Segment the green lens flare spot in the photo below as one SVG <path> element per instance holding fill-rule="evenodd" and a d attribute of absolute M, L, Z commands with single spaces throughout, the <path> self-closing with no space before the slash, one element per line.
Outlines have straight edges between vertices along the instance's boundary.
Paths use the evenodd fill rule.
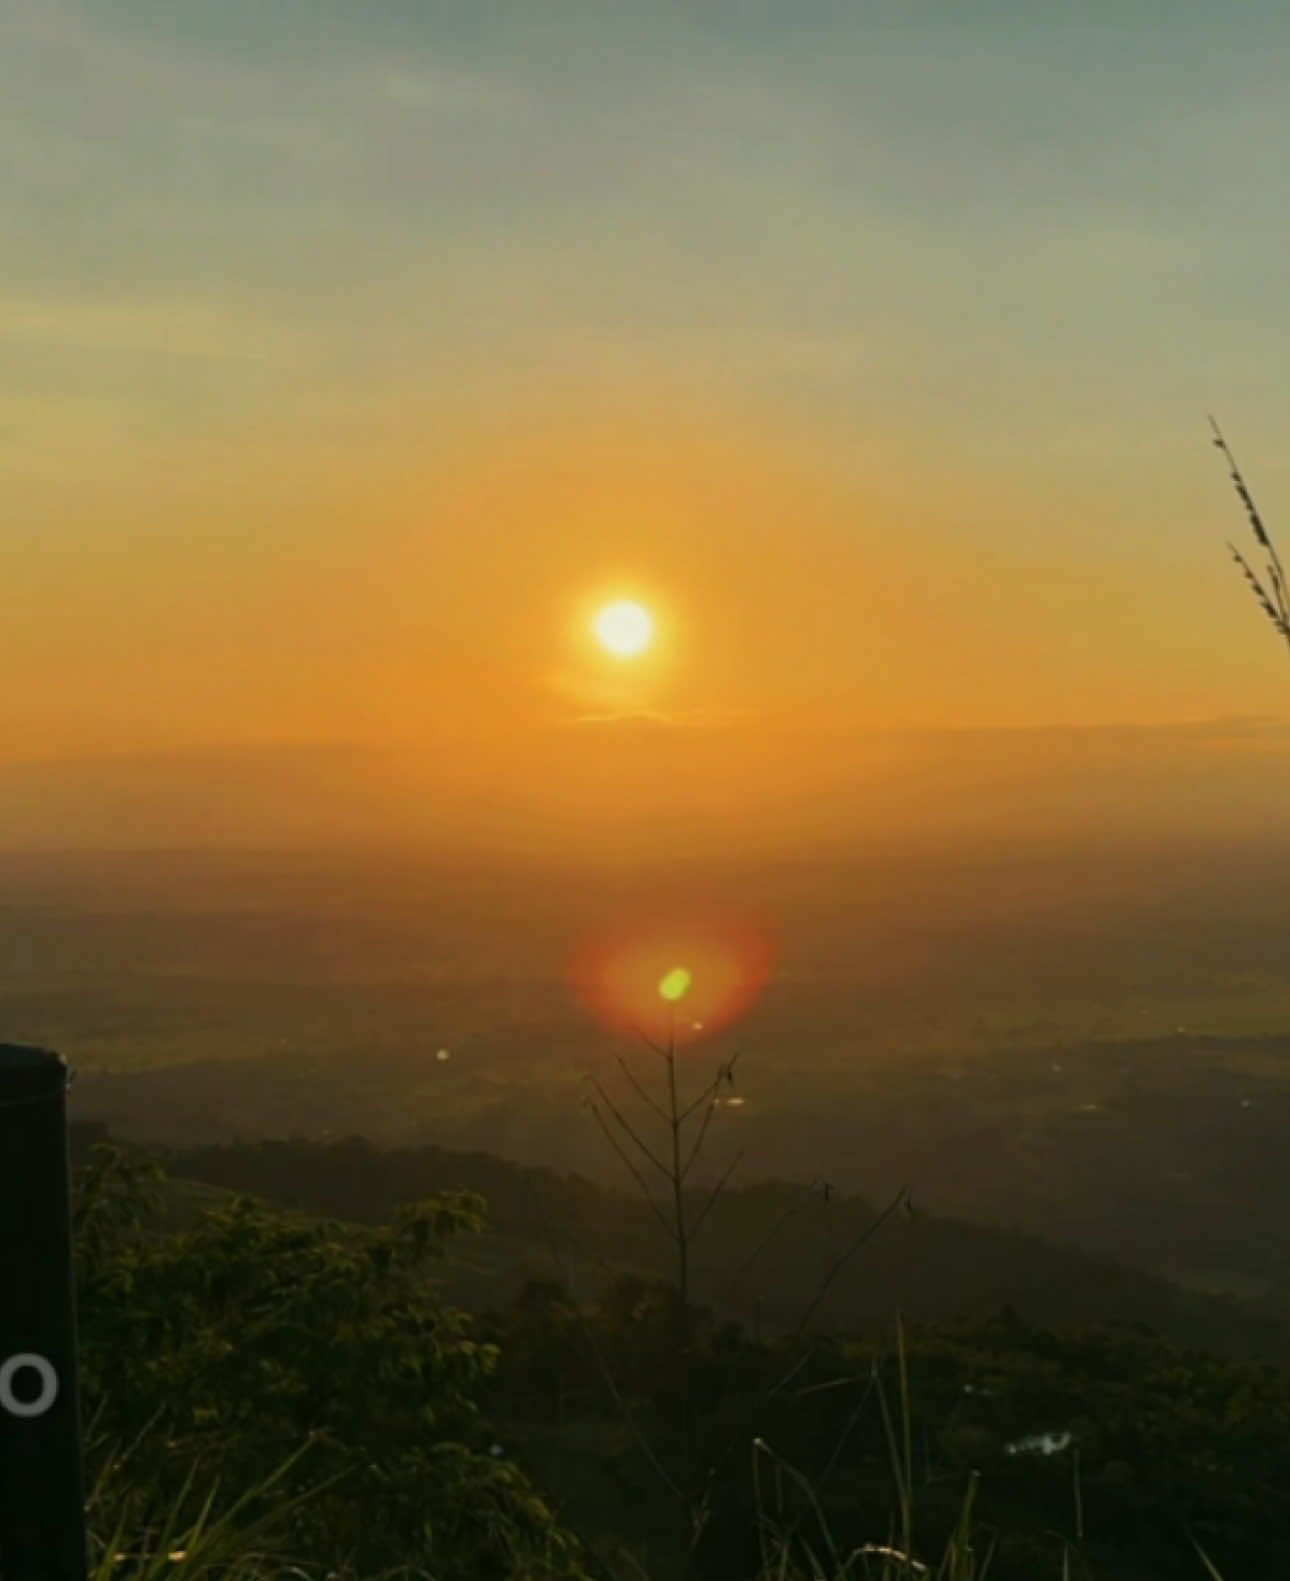
<path fill-rule="evenodd" d="M 659 982 L 658 990 L 661 997 L 672 1004 L 681 1000 L 691 987 L 693 978 L 690 971 L 683 967 L 677 966 L 668 971 Z"/>

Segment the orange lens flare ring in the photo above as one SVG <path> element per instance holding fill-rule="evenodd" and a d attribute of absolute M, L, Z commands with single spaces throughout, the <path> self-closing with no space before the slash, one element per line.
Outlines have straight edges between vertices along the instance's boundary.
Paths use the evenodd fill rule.
<path fill-rule="evenodd" d="M 653 1039 L 684 1044 L 733 1024 L 752 1006 L 769 979 L 776 951 L 769 931 L 747 920 L 687 917 L 638 922 L 599 933 L 583 942 L 571 966 L 572 985 L 581 1000 L 602 1025 L 619 1035 L 643 1034 Z"/>

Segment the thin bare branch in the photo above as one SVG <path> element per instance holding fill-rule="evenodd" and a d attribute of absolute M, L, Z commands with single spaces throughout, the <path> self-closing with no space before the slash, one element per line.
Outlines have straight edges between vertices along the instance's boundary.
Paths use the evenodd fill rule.
<path fill-rule="evenodd" d="M 646 1159 L 667 1179 L 671 1179 L 671 1172 L 663 1161 L 654 1153 L 614 1102 L 596 1077 L 586 1077 L 587 1081 L 608 1110 L 624 1134 L 628 1136 Z"/>
<path fill-rule="evenodd" d="M 678 1124 L 683 1125 L 694 1113 L 706 1105 L 710 1110 L 713 1105 L 712 1101 L 719 1090 L 722 1078 L 718 1077 L 710 1081 L 700 1094 L 683 1110 L 678 1113 Z"/>
<path fill-rule="evenodd" d="M 804 1311 L 794 1332 L 797 1337 L 803 1333 L 837 1277 L 848 1263 L 892 1215 L 908 1201 L 909 1188 L 902 1186 L 890 1203 L 848 1244 L 830 1266 L 811 1300 Z"/>
<path fill-rule="evenodd" d="M 680 1123 L 684 1123 L 709 1098 L 717 1093 L 723 1084 L 733 1086 L 734 1070 L 743 1050 L 737 1050 L 730 1059 L 719 1066 L 717 1073 L 701 1093 L 679 1116 Z"/>
<path fill-rule="evenodd" d="M 680 1172 L 681 1180 L 687 1178 L 693 1165 L 697 1160 L 717 1105 L 714 1087 L 707 1090 L 714 1095 L 710 1098 L 690 1152 Z M 685 1122 L 683 1118 L 679 1123 Z"/>
<path fill-rule="evenodd" d="M 806 1367 L 812 1358 L 813 1352 L 810 1348 L 803 1351 L 799 1357 L 792 1361 L 788 1370 L 767 1392 L 768 1399 L 784 1391 L 798 1374 Z"/>
<path fill-rule="evenodd" d="M 736 1277 L 746 1272 L 779 1232 L 784 1225 L 802 1210 L 798 1203 L 787 1208 L 775 1222 L 767 1233 L 754 1249 L 733 1271 Z"/>
<path fill-rule="evenodd" d="M 669 1238 L 675 1239 L 675 1231 L 650 1191 L 648 1184 L 640 1170 L 624 1149 L 607 1122 L 594 1103 L 589 1102 L 588 1107 L 608 1140 L 622 1162 L 637 1182 L 647 1202 Z"/>
<path fill-rule="evenodd" d="M 652 1052 L 661 1059 L 665 1060 L 669 1057 L 667 1048 L 655 1042 L 641 1026 L 635 1025 L 633 1029 L 639 1038 L 646 1046 Z"/>
<path fill-rule="evenodd" d="M 621 1392 L 579 1300 L 574 1281 L 572 1264 L 564 1273 L 574 1312 L 612 1398 L 640 1449 L 653 1470 L 669 1491 L 688 1511 L 690 1502 L 659 1460 Z"/>
<path fill-rule="evenodd" d="M 725 1186 L 744 1156 L 742 1149 L 734 1158 L 713 1187 L 704 1205 L 690 1227 L 689 1234 L 691 1241 L 697 1235 L 702 1225 L 724 1190 Z"/>
<path fill-rule="evenodd" d="M 652 1098 L 637 1078 L 624 1057 L 619 1054 L 617 1062 L 633 1089 L 644 1103 L 665 1123 L 670 1123 L 668 1114 L 664 1108 Z"/>

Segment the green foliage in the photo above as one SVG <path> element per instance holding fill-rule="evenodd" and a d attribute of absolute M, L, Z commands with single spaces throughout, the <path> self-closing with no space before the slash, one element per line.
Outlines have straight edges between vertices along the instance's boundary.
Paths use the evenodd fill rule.
<path fill-rule="evenodd" d="M 262 1492 L 241 1513 L 259 1519 L 265 1500 L 298 1497 L 307 1486 L 295 1472 L 276 1483 L 275 1474 L 295 1448 L 310 1441 L 309 1479 L 327 1485 L 293 1507 L 286 1529 L 299 1550 L 328 1565 L 442 1567 L 464 1581 L 573 1581 L 582 1575 L 577 1546 L 516 1467 L 492 1453 L 476 1397 L 496 1361 L 495 1349 L 475 1338 L 469 1317 L 442 1302 L 433 1275 L 449 1241 L 480 1223 L 481 1203 L 463 1194 L 404 1207 L 385 1227 L 363 1228 L 290 1218 L 243 1198 L 204 1214 L 184 1233 L 164 1232 L 154 1221 L 156 1169 L 131 1154 L 114 1150 L 97 1154 L 77 1193 L 83 1392 L 99 1445 L 132 1445 L 133 1484 L 174 1502 L 175 1521 L 196 1518 L 195 1469 Z"/>
<path fill-rule="evenodd" d="M 620 1276 L 584 1305 L 557 1279 L 533 1280 L 497 1313 L 472 1320 L 442 1299 L 443 1254 L 481 1222 L 479 1200 L 460 1194 L 410 1206 L 376 1227 L 307 1220 L 230 1197 L 175 1232 L 159 1208 L 159 1174 L 143 1156 L 101 1148 L 81 1177 L 76 1201 L 84 1379 L 100 1491 L 94 1509 L 101 1550 L 129 1553 L 139 1581 L 151 1581 L 163 1550 L 237 1557 L 224 1581 L 287 1577 L 290 1558 L 346 1577 L 394 1570 L 464 1581 L 580 1581 L 596 1567 L 625 1578 L 627 1548 L 654 1578 L 681 1576 L 687 1559 L 668 1480 L 693 1465 L 703 1472 L 692 1574 L 707 1581 L 900 1580 L 922 1574 L 981 1581 L 1024 1581 L 1044 1575 L 1139 1581 L 1197 1573 L 1199 1547 L 1225 1575 L 1290 1571 L 1290 1381 L 1278 1370 L 1178 1349 L 1140 1326 L 1049 1330 L 1006 1309 L 986 1323 L 911 1327 L 895 1351 L 881 1338 L 818 1334 L 756 1341 L 736 1325 L 692 1308 L 679 1355 L 675 1295 L 662 1281 Z M 1017 1442 L 1044 1430 L 1071 1434 L 1070 1448 L 1051 1455 L 1015 1452 Z M 585 1538 L 592 1563 L 534 1488 L 548 1488 Z"/>
<path fill-rule="evenodd" d="M 1232 1574 L 1290 1571 L 1290 1377 L 1271 1367 L 1233 1363 L 1176 1348 L 1148 1331 L 1128 1326 L 1056 1331 L 1035 1326 L 1006 1309 L 985 1324 L 910 1329 L 905 1360 L 884 1341 L 821 1335 L 757 1344 L 739 1330 L 707 1319 L 695 1323 L 688 1372 L 701 1463 L 711 1469 L 697 1573 L 706 1577 L 751 1576 L 761 1563 L 814 1577 L 807 1559 L 832 1553 L 864 1557 L 850 1574 L 878 1573 L 874 1543 L 931 1564 L 981 1565 L 988 1549 L 994 1581 L 1089 1571 L 1103 1581 L 1148 1581 L 1197 1573 L 1193 1538 Z M 555 1285 L 533 1287 L 490 1324 L 503 1358 L 488 1387 L 489 1404 L 542 1480 L 555 1482 L 574 1521 L 604 1542 L 613 1536 L 645 1547 L 658 1574 L 676 1568 L 658 1513 L 669 1500 L 649 1457 L 674 1466 L 676 1434 L 661 1351 L 669 1336 L 665 1293 L 626 1279 L 583 1315 Z M 1044 1431 L 1071 1435 L 1070 1446 L 1051 1454 L 1016 1447 Z M 760 1443 L 760 1488 L 747 1474 L 748 1445 Z M 964 1535 L 963 1499 L 971 1487 L 973 1535 Z M 544 1383 L 559 1375 L 562 1407 Z M 526 1352 L 523 1336 L 536 1333 L 541 1346 Z M 612 1375 L 618 1399 L 604 1389 L 603 1373 Z M 759 1555 L 756 1533 L 772 1545 Z"/>

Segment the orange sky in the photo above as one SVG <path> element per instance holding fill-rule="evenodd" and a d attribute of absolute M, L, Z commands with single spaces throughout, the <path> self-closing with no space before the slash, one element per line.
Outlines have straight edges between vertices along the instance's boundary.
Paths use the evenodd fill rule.
<path fill-rule="evenodd" d="M 1276 710 L 1283 660 L 1221 563 L 1221 527 L 1162 565 L 1073 531 L 1080 505 L 968 472 L 925 474 L 896 442 L 848 459 L 791 444 L 755 415 L 709 421 L 601 402 L 551 415 L 516 406 L 507 421 L 393 426 L 376 452 L 339 458 L 285 434 L 231 468 L 194 450 L 163 476 L 104 475 L 99 489 L 33 491 L 35 529 L 21 547 L 27 596 L 6 624 L 21 683 L 7 695 L 8 830 L 17 843 L 58 843 L 59 833 L 111 840 L 439 837 L 455 828 L 512 848 L 627 842 L 772 845 L 862 835 L 867 811 L 882 826 L 972 829 L 1193 821 L 1238 821 L 1249 797 L 1266 825 L 1281 797 L 1281 747 L 1256 731 L 1198 749 L 1186 721 Z M 587 624 L 602 598 L 639 596 L 659 621 L 656 645 L 638 661 L 613 661 L 592 641 Z M 306 751 L 335 745 L 356 754 L 319 774 Z M 1181 774 L 1204 781 L 1170 812 L 1160 805 Z M 1145 728 L 1087 738 L 1068 730 L 1116 724 Z"/>
<path fill-rule="evenodd" d="M 978 26 L 804 3 L 792 19 L 606 12 L 577 29 L 538 27 L 529 8 L 278 6 L 231 10 L 20 0 L 0 68 L 15 176 L 0 215 L 15 243 L 0 272 L 0 577 L 9 593 L 0 640 L 0 843 L 155 839 L 461 828 L 576 846 L 596 820 L 789 840 L 879 803 L 908 821 L 933 758 L 883 732 L 1037 731 L 1130 725 L 1154 769 L 1119 761 L 1099 795 L 1143 826 L 1177 769 L 1166 732 L 1189 722 L 1285 714 L 1286 662 L 1222 548 L 1246 530 L 1204 425 L 1216 405 L 1275 528 L 1287 502 L 1283 206 L 1274 204 L 1287 34 L 1271 11 L 1257 44 L 1198 11 L 1161 32 L 1106 16 L 1075 31 L 1011 2 Z M 947 750 L 969 792 L 938 798 L 937 817 L 1088 819 L 1075 769 L 1060 807 L 1037 788 L 1067 749 L 973 734 Z M 615 665 L 586 638 L 596 602 L 629 593 L 652 606 L 658 645 L 634 666 Z M 1195 816 L 1239 782 L 1272 819 L 1281 784 L 1257 729 L 1191 795 Z"/>
<path fill-rule="evenodd" d="M 346 456 L 287 433 L 231 455 L 178 447 L 157 470 L 106 465 L 102 476 L 26 486 L 22 528 L 4 543 L 5 581 L 25 594 L 5 620 L 9 670 L 23 681 L 6 696 L 6 757 L 291 741 L 364 740 L 415 746 L 437 735 L 502 746 L 514 734 L 606 715 L 648 713 L 719 729 L 756 722 L 815 735 L 823 752 L 837 736 L 881 727 L 1154 723 L 1275 710 L 1283 689 L 1277 651 L 1222 557 L 1222 536 L 1241 527 L 1216 465 L 1206 495 L 1213 536 L 1190 530 L 1126 543 L 1081 518 L 1089 502 L 918 458 L 898 434 L 853 456 L 813 452 L 752 415 L 660 414 L 587 398 L 555 418 L 527 407 L 445 432 L 432 414 L 402 424 L 401 442 Z M 586 633 L 597 602 L 625 591 L 643 599 L 660 621 L 656 647 L 632 666 L 607 660 Z M 1127 521 L 1139 518 L 1142 498 L 1120 501 Z"/>

